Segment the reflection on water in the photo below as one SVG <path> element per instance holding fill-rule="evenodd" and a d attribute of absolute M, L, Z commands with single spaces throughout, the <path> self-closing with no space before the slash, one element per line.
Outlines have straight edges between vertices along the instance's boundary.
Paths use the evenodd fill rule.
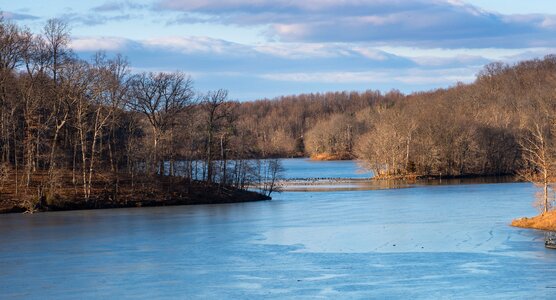
<path fill-rule="evenodd" d="M 391 189 L 408 188 L 413 186 L 413 184 L 401 181 L 381 181 L 359 180 L 340 180 L 336 181 L 326 180 L 319 180 L 317 181 L 288 181 L 280 182 L 278 185 L 282 191 L 301 192 L 311 192 L 334 191 L 355 191 Z"/>
<path fill-rule="evenodd" d="M 468 184 L 477 184 L 500 183 L 504 183 L 517 182 L 517 179 L 513 176 L 487 176 L 485 177 L 475 177 L 453 178 L 443 179 L 417 180 L 415 183 L 422 185 L 447 185 Z"/>
<path fill-rule="evenodd" d="M 411 183 L 411 188 L 341 191 L 330 189 L 324 191 L 277 193 L 272 201 L 249 203 L 46 213 L 30 215 L 0 215 L 0 299 L 87 299 L 108 298 L 171 299 L 360 298 L 552 298 L 556 280 L 556 252 L 544 248 L 542 233 L 507 226 L 513 217 L 536 214 L 530 203 L 536 190 L 528 183 L 473 183 L 466 180 L 453 184 L 444 182 Z M 340 183 L 341 188 L 351 189 L 351 183 Z M 324 174 L 330 165 L 322 164 Z"/>
<path fill-rule="evenodd" d="M 284 178 L 290 180 L 294 179 L 317 178 L 340 178 L 363 179 L 372 177 L 372 173 L 361 168 L 356 161 L 315 161 L 304 158 L 297 158 L 295 159 L 283 159 L 282 164 L 285 170 L 284 174 Z"/>
<path fill-rule="evenodd" d="M 511 176 L 494 176 L 490 177 L 438 179 L 401 180 L 382 180 L 360 179 L 310 179 L 300 180 L 298 179 L 281 181 L 278 185 L 282 191 L 314 192 L 323 191 L 354 191 L 392 189 L 409 188 L 419 186 L 461 185 L 472 184 L 480 184 L 505 183 L 516 182 L 515 178 Z"/>

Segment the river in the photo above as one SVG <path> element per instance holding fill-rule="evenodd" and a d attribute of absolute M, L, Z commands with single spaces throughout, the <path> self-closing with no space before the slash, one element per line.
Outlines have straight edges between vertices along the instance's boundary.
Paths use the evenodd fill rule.
<path fill-rule="evenodd" d="M 416 184 L 397 189 L 295 190 L 273 195 L 273 201 L 232 204 L 43 213 L 32 215 L 0 215 L 0 299 L 165 299 L 251 299 L 272 298 L 287 299 L 450 298 L 553 298 L 556 290 L 556 251 L 544 249 L 542 233 L 508 226 L 512 218 L 537 213 L 531 205 L 535 190 L 532 185 L 525 183 L 462 183 L 456 184 Z M 303 160 L 285 160 L 286 178 L 319 177 L 364 177 L 354 162 L 310 162 Z"/>

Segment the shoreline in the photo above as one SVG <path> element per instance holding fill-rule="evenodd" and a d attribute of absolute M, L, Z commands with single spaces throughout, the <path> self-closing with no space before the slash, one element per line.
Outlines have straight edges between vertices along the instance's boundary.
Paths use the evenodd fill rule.
<path fill-rule="evenodd" d="M 365 190 L 402 189 L 422 185 L 441 185 L 464 184 L 482 184 L 505 183 L 516 182 L 516 178 L 511 176 L 477 176 L 475 177 L 468 177 L 444 179 L 429 179 L 431 178 L 411 180 L 406 179 L 376 180 L 369 178 L 291 178 L 279 180 L 276 185 L 281 191 L 290 192 L 344 191 Z"/>
<path fill-rule="evenodd" d="M 202 205 L 210 205 L 225 204 L 242 203 L 264 201 L 271 201 L 270 197 L 263 196 L 261 197 L 254 197 L 238 199 L 231 199 L 220 201 L 210 201 L 205 200 L 193 201 L 182 200 L 178 199 L 165 201 L 151 200 L 142 200 L 130 201 L 126 203 L 114 203 L 104 204 L 96 202 L 84 202 L 62 207 L 54 206 L 48 206 L 45 208 L 29 214 L 67 211 L 96 210 L 130 208 L 158 207 L 175 206 Z M 23 214 L 29 213 L 26 209 L 20 206 L 13 206 L 11 207 L 4 207 L 0 208 L 0 215 L 7 214 L 14 214 L 18 213 Z M 245 192 L 252 193 L 247 191 Z"/>
<path fill-rule="evenodd" d="M 131 200 L 121 203 L 112 202 L 108 203 L 93 201 L 70 202 L 63 206 L 53 205 L 48 205 L 33 213 L 43 213 L 65 211 L 94 210 L 129 208 L 158 207 L 173 206 L 202 205 L 225 204 L 242 203 L 262 201 L 268 201 L 273 198 L 254 192 L 242 190 L 236 190 L 234 195 L 242 198 L 233 198 L 225 197 L 212 199 L 183 199 L 175 198 L 164 200 L 147 199 L 137 200 Z M 20 206 L 14 206 L 10 208 L 0 208 L 0 214 L 21 213 L 27 213 L 26 209 Z"/>
<path fill-rule="evenodd" d="M 339 154 L 323 153 L 319 153 L 321 154 L 315 154 L 308 156 L 310 157 L 305 157 L 313 161 L 348 161 L 355 160 L 352 155 L 346 154 L 348 153 Z"/>
<path fill-rule="evenodd" d="M 519 218 L 512 220 L 510 225 L 514 227 L 528 229 L 548 231 L 556 231 L 556 211 L 549 211 L 549 212 L 532 217 L 525 217 Z"/>
<path fill-rule="evenodd" d="M 240 203 L 271 200 L 272 198 L 257 192 L 197 181 L 190 182 L 189 180 L 178 178 L 165 178 L 155 177 L 147 181 L 132 185 L 122 180 L 118 186 L 118 191 L 106 189 L 99 189 L 94 191 L 88 200 L 75 192 L 74 187 L 66 186 L 57 194 L 48 199 L 44 197 L 40 199 L 31 207 L 24 200 L 28 195 L 23 194 L 18 195 L 3 193 L 0 198 L 0 214 L 17 213 L 33 213 L 59 211 L 124 208 L 192 205 Z"/>
<path fill-rule="evenodd" d="M 429 182 L 440 181 L 450 183 L 454 181 L 477 181 L 481 182 L 485 181 L 490 182 L 520 182 L 516 176 L 510 175 L 466 175 L 462 176 L 441 177 L 427 176 L 411 178 L 406 177 L 386 178 L 380 178 L 372 177 L 364 178 L 342 177 L 322 177 L 300 178 L 291 178 L 281 179 L 276 183 L 281 184 L 305 184 L 309 183 L 318 184 L 347 183 L 369 183 L 392 182 L 406 182 L 410 183 L 419 182 Z"/>

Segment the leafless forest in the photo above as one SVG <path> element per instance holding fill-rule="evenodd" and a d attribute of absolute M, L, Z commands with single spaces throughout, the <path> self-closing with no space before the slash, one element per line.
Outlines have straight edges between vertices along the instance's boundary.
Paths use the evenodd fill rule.
<path fill-rule="evenodd" d="M 217 189 L 218 197 L 228 194 L 229 198 L 254 183 L 273 181 L 280 168 L 276 160 L 244 160 L 249 156 L 244 145 L 250 145 L 250 139 L 238 129 L 237 103 L 228 100 L 227 90 L 211 91 L 203 94 L 195 93 L 190 77 L 182 73 L 147 73 L 131 74 L 128 61 L 120 55 L 112 57 L 99 53 L 87 60 L 80 59 L 69 49 L 70 35 L 67 24 L 58 20 L 49 20 L 41 33 L 35 34 L 2 19 L 0 25 L 0 155 L 0 200 L 22 206 L 30 210 L 39 207 L 58 205 L 69 206 L 66 202 L 77 201 L 96 204 L 100 201 L 115 203 L 128 201 L 131 196 L 166 200 L 180 198 L 202 197 L 203 190 L 211 195 Z M 272 192 L 268 184 L 263 186 L 262 192 L 268 195 Z M 204 203 L 218 200 L 205 199 Z"/>
<path fill-rule="evenodd" d="M 309 94 L 248 102 L 230 101 L 226 90 L 195 93 L 193 81 L 185 73 L 132 73 L 128 61 L 122 56 L 109 56 L 101 52 L 88 59 L 79 58 L 69 49 L 70 33 L 66 24 L 58 20 L 49 20 L 41 33 L 33 33 L 3 19 L 0 23 L 0 197 L 24 203 L 26 207 L 36 207 L 37 203 L 59 201 L 63 199 L 108 199 L 115 202 L 122 193 L 159 192 L 152 185 L 160 186 L 160 181 L 175 186 L 172 178 L 180 178 L 180 185 L 191 186 L 200 182 L 222 190 L 231 187 L 242 189 L 254 182 L 274 180 L 280 169 L 278 161 L 266 158 L 311 156 L 318 159 L 359 159 L 379 177 L 444 176 L 519 174 L 537 182 L 551 182 L 553 169 L 556 90 L 556 55 L 509 65 L 494 63 L 484 67 L 473 84 L 458 84 L 450 88 L 407 95 L 394 91 L 384 94 L 377 91 Z"/>
<path fill-rule="evenodd" d="M 271 100 L 242 103 L 240 107 L 240 128 L 254 137 L 259 154 L 265 156 L 293 156 L 305 154 L 318 158 L 359 158 L 378 175 L 389 177 L 404 176 L 450 176 L 514 174 L 526 172 L 538 173 L 543 168 L 549 170 L 554 159 L 554 135 L 556 111 L 556 56 L 548 56 L 541 60 L 524 61 L 513 65 L 495 63 L 485 66 L 472 84 L 457 84 L 450 88 L 404 95 L 394 90 L 386 94 L 370 91 L 359 93 L 352 92 L 300 95 Z"/>

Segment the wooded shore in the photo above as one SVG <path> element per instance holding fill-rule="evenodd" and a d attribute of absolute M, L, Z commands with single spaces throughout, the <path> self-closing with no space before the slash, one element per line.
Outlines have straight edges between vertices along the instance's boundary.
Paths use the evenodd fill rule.
<path fill-rule="evenodd" d="M 48 195 L 43 193 L 40 184 L 33 185 L 30 189 L 36 190 L 37 195 L 15 190 L 15 185 L 5 187 L 0 194 L 0 213 L 27 213 L 55 211 L 140 207 L 209 204 L 219 204 L 271 200 L 271 197 L 264 194 L 215 183 L 210 183 L 199 181 L 194 181 L 184 178 L 162 176 L 134 179 L 122 176 L 117 178 L 106 176 L 104 180 L 94 183 L 100 188 L 95 188 L 88 199 L 84 198 L 80 193 L 78 188 L 69 184 L 69 178 L 65 177 L 61 178 L 62 185 L 57 188 L 55 194 Z"/>

